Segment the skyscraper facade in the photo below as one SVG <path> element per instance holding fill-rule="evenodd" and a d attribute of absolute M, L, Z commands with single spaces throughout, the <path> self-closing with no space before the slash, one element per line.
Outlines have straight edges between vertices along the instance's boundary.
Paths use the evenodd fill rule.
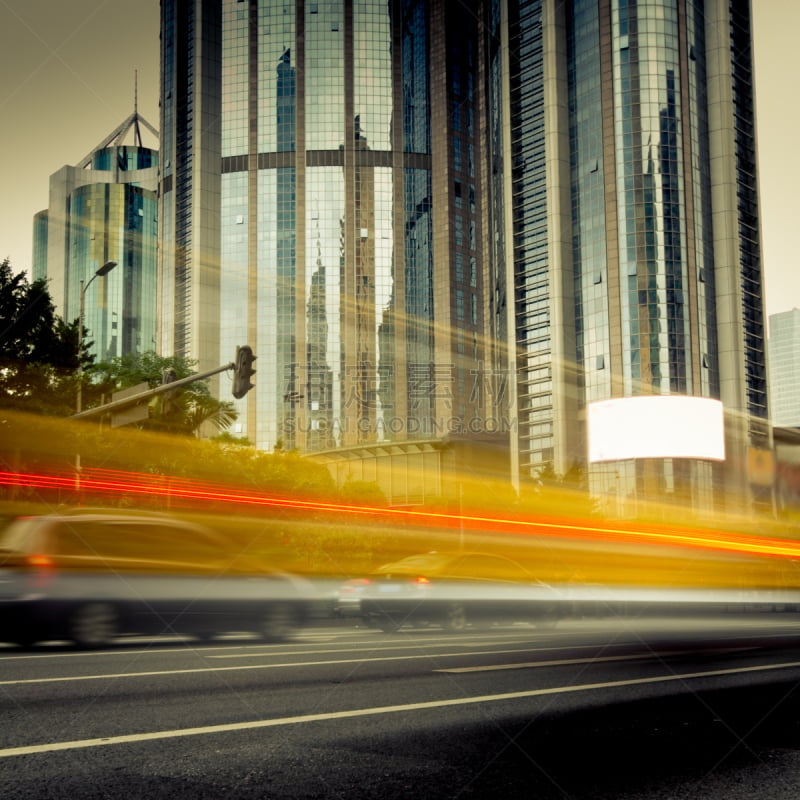
<path fill-rule="evenodd" d="M 230 361 L 237 344 L 250 343 L 257 353 L 257 388 L 241 401 L 242 431 L 259 447 L 289 446 L 307 452 L 495 431 L 510 434 L 511 477 L 518 485 L 549 465 L 559 474 L 580 466 L 596 494 L 672 494 L 700 506 L 723 494 L 759 500 L 747 477 L 748 452 L 770 447 L 763 317 L 749 1 L 741 0 L 501 0 L 466 4 L 452 0 L 338 0 L 280 3 L 270 0 L 163 0 L 162 5 L 161 350 L 196 358 L 205 369 Z M 721 400 L 726 410 L 726 461 L 654 459 L 587 464 L 587 406 L 594 401 L 651 394 L 690 395 Z"/>
<path fill-rule="evenodd" d="M 587 465 L 590 484 L 596 493 L 676 495 L 696 505 L 707 505 L 722 494 L 768 503 L 763 490 L 749 485 L 745 465 L 752 450 L 770 450 L 759 229 L 750 9 L 748 0 L 509 0 L 486 8 L 488 143 L 501 157 L 492 170 L 490 241 L 503 243 L 485 255 L 501 301 L 492 309 L 497 335 L 515 339 L 510 355 L 519 423 L 516 457 L 520 476 L 547 462 L 563 473 L 573 464 L 586 464 L 586 407 L 593 401 L 652 394 L 691 395 L 722 400 L 725 411 L 726 462 L 656 459 Z"/>
<path fill-rule="evenodd" d="M 477 203 L 477 19 L 459 7 L 427 2 L 284 2 L 221 0 L 174 0 L 162 3 L 161 337 L 163 350 L 197 359 L 203 369 L 229 362 L 237 344 L 249 343 L 257 354 L 257 388 L 240 402 L 242 432 L 259 448 L 289 447 L 311 452 L 375 442 L 429 438 L 480 417 L 475 364 L 480 363 L 484 339 Z"/>
<path fill-rule="evenodd" d="M 33 277 L 46 277 L 58 314 L 69 321 L 79 319 L 83 284 L 84 322 L 91 353 L 100 361 L 131 353 L 154 350 L 156 345 L 157 273 L 157 215 L 158 151 L 142 145 L 139 123 L 149 125 L 135 112 L 75 165 L 64 166 L 50 177 L 49 207 L 34 217 Z M 112 272 L 88 284 L 95 272 L 109 260 L 118 264 Z M 133 131 L 133 144 L 124 144 L 125 135 Z"/>

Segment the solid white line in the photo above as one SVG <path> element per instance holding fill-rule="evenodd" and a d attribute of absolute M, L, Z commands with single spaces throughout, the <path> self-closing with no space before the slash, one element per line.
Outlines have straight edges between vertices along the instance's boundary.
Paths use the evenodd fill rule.
<path fill-rule="evenodd" d="M 525 646 L 518 648 L 447 652 L 428 652 L 415 655 L 402 654 L 395 656 L 369 657 L 231 666 L 220 666 L 175 670 L 159 670 L 130 673 L 109 673 L 93 675 L 67 676 L 56 676 L 32 679 L 15 679 L 0 681 L 0 686 L 11 686 L 54 683 L 64 683 L 95 680 L 116 680 L 124 678 L 152 677 L 224 672 L 338 665 L 358 663 L 362 664 L 406 660 L 436 659 L 483 655 L 498 655 L 523 652 L 541 652 L 563 649 L 557 646 L 534 648 Z M 440 669 L 435 672 L 474 672 L 542 666 L 552 666 L 620 660 L 631 660 L 679 654 L 688 651 L 666 651 L 662 652 L 634 654 L 613 657 L 525 662 L 517 664 Z M 276 651 L 211 656 L 207 658 L 242 658 L 272 655 L 306 655 L 329 652 L 360 652 L 347 649 L 330 649 L 326 650 L 280 652 Z M 391 650 L 420 648 L 414 645 L 400 645 L 384 648 Z M 591 649 L 596 645 L 573 645 L 569 649 Z M 627 642 L 611 643 L 606 647 L 623 647 Z M 756 648 L 731 648 L 731 651 Z M 711 648 L 708 652 L 721 652 Z"/>
<path fill-rule="evenodd" d="M 311 651 L 294 651 L 277 653 L 267 650 L 259 652 L 234 654 L 212 655 L 207 656 L 208 659 L 237 659 L 278 655 L 312 655 L 330 653 L 346 653 L 395 651 L 412 650 L 421 651 L 426 644 L 429 648 L 450 646 L 455 648 L 475 645 L 475 640 L 462 643 L 437 640 L 429 640 L 420 644 L 408 644 L 384 645 L 355 643 L 351 646 L 325 649 L 315 649 Z M 565 649 L 563 644 L 544 647 L 532 647 L 524 645 L 519 649 L 498 651 L 491 649 L 483 650 L 488 655 L 497 652 L 534 652 Z M 569 649 L 598 649 L 596 644 L 569 646 Z M 624 647 L 626 643 L 612 643 L 609 647 Z M 436 655 L 465 655 L 463 651 Z M 428 655 L 433 655 L 432 650 L 427 650 Z"/>
<path fill-rule="evenodd" d="M 346 664 L 382 662 L 403 660 L 436 659 L 492 654 L 502 654 L 522 652 L 531 652 L 529 647 L 519 649 L 466 651 L 447 653 L 425 653 L 417 655 L 404 654 L 371 658 L 332 659 L 326 660 L 230 666 L 218 666 L 177 670 L 163 670 L 128 673 L 70 676 L 60 676 L 43 678 L 10 680 L 0 681 L 1 686 L 73 682 L 81 681 L 181 675 L 204 673 L 216 673 L 236 671 L 258 670 L 336 665 Z"/>
<path fill-rule="evenodd" d="M 552 660 L 548 660 L 533 662 L 519 662 L 497 665 L 488 665 L 465 667 L 445 668 L 434 670 L 434 672 L 445 673 L 466 673 L 496 671 L 543 667 L 599 663 L 621 661 L 633 661 L 645 659 L 653 660 L 678 655 L 725 654 L 759 649 L 756 647 L 745 647 L 691 651 L 683 650 L 643 652 L 614 656 L 603 656 L 584 658 Z"/>
<path fill-rule="evenodd" d="M 263 642 L 243 641 L 239 644 L 235 644 L 233 639 L 221 640 L 219 644 L 198 644 L 196 640 L 187 639 L 185 645 L 177 647 L 144 647 L 136 649 L 125 647 L 113 647 L 109 649 L 73 652 L 54 650 L 48 652 L 18 653 L 16 646 L 0 646 L 0 662 L 27 660 L 90 658 L 150 654 L 161 654 L 231 650 L 264 650 L 265 646 Z M 347 638 L 353 637 L 350 643 L 353 647 L 366 646 L 374 650 L 374 645 L 367 643 L 362 644 L 361 637 L 366 634 L 332 634 L 328 636 L 308 636 L 304 633 L 296 640 L 282 644 L 276 643 L 269 645 L 269 653 L 286 654 L 285 647 L 300 647 L 315 648 L 320 644 L 313 639 L 332 641 L 344 639 L 343 644 L 348 644 Z M 482 634 L 479 641 L 529 640 L 529 637 L 520 632 L 510 632 L 488 635 Z M 410 637 L 404 635 L 396 641 L 405 643 L 412 642 L 428 643 L 432 641 L 431 637 Z M 448 634 L 447 643 L 466 640 L 472 643 L 477 638 L 473 634 L 458 636 Z M 145 640 L 152 644 L 161 645 L 167 640 L 162 636 Z M 375 631 L 365 635 L 376 638 L 384 636 L 382 632 Z M 299 652 L 316 653 L 316 649 L 307 649 Z M 119 640 L 118 644 L 130 643 L 131 639 Z M 209 656 L 220 658 L 237 656 Z"/>
<path fill-rule="evenodd" d="M 233 732 L 314 722 L 344 719 L 502 701 L 621 687 L 755 672 L 800 667 L 800 661 L 777 664 L 680 674 L 674 674 L 635 679 L 557 687 L 525 691 L 368 708 L 227 724 L 89 739 L 59 742 L 10 748 L 0 750 L 0 758 L 140 742 Z"/>

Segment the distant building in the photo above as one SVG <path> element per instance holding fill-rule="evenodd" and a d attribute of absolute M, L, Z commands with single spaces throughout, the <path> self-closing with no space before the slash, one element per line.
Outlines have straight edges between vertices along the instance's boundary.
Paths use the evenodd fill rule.
<path fill-rule="evenodd" d="M 32 277 L 34 281 L 47 278 L 47 252 L 48 230 L 48 218 L 49 214 L 47 209 L 38 212 L 34 217 L 33 226 L 32 270 Z"/>
<path fill-rule="evenodd" d="M 768 342 L 771 413 L 773 427 L 800 428 L 800 308 L 789 311 L 771 315 L 769 319 L 769 338 Z"/>
<path fill-rule="evenodd" d="M 50 177 L 49 208 L 35 215 L 33 226 L 33 279 L 46 277 L 58 314 L 70 322 L 79 317 L 82 280 L 87 287 L 84 300 L 84 323 L 93 352 L 98 360 L 154 349 L 156 345 L 157 273 L 157 199 L 158 151 L 142 145 L 140 123 L 157 139 L 158 132 L 135 111 L 75 166 L 64 166 Z M 118 263 L 112 272 L 87 285 L 96 270 L 109 261 Z M 132 133 L 134 144 L 123 144 L 125 137 Z"/>

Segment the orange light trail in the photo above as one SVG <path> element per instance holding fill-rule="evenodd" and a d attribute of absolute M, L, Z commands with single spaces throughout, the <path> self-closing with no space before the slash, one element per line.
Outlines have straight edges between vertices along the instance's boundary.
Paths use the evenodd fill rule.
<path fill-rule="evenodd" d="M 318 500 L 266 496 L 231 491 L 229 487 L 170 476 L 86 468 L 80 475 L 80 493 L 130 494 L 167 497 L 174 501 L 182 500 L 229 503 L 255 507 L 267 507 L 350 515 L 383 517 L 391 521 L 400 521 L 417 524 L 431 524 L 441 528 L 476 530 L 486 532 L 533 535 L 558 539 L 626 543 L 646 542 L 651 544 L 755 555 L 800 559 L 800 542 L 789 540 L 687 528 L 679 532 L 667 531 L 653 525 L 630 527 L 595 524 L 567 518 L 521 519 L 470 514 L 456 514 L 340 504 Z M 76 492 L 76 474 L 42 475 L 0 471 L 0 485 Z"/>

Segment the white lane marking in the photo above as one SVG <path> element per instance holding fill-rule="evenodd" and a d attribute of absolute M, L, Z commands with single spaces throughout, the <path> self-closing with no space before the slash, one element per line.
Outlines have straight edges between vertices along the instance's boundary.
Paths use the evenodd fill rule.
<path fill-rule="evenodd" d="M 16 646 L 0 646 L 0 664 L 11 661 L 30 660 L 90 658 L 113 656 L 207 652 L 238 650 L 264 650 L 265 645 L 259 642 L 234 644 L 232 638 L 217 645 L 198 645 L 195 640 L 187 639 L 185 645 L 178 647 L 145 647 L 138 649 L 119 647 L 110 649 L 73 652 L 58 650 L 48 652 L 16 653 Z M 541 639 L 542 635 L 533 630 L 527 631 L 510 631 L 505 632 L 460 635 L 447 634 L 447 644 L 465 640 L 470 643 L 521 639 L 527 642 L 532 634 Z M 760 631 L 746 631 L 732 635 L 718 635 L 704 641 L 724 641 L 728 639 L 739 639 L 745 635 L 751 640 L 778 638 L 797 633 L 797 626 L 780 624 L 780 628 L 785 627 L 786 631 L 767 634 Z M 303 639 L 309 639 L 308 648 L 319 645 L 312 640 L 324 635 L 302 632 L 297 640 L 283 645 L 271 644 L 268 653 L 285 655 L 299 653 L 315 654 L 317 650 L 283 652 L 282 647 L 305 645 Z M 355 637 L 351 642 L 343 641 L 344 645 L 351 644 L 355 648 L 363 645 L 360 636 L 379 637 L 385 635 L 379 631 L 333 633 L 324 636 L 329 642 Z M 432 642 L 441 643 L 442 639 L 434 639 L 429 636 L 403 636 L 398 641 L 425 644 Z M 575 630 L 547 631 L 546 639 L 563 638 L 575 635 Z M 160 646 L 171 639 L 163 637 L 151 639 L 135 637 L 136 641 L 146 641 Z M 238 655 L 210 655 L 209 658 L 226 658 L 247 657 L 250 653 Z M 609 642 L 604 646 L 623 646 L 626 641 Z M 568 645 L 569 649 L 595 646 L 591 645 Z M 372 650 L 377 649 L 374 645 L 364 644 Z M 541 649 L 560 649 L 560 646 Z M 132 641 L 126 638 L 120 644 Z M 385 649 L 395 649 L 391 644 Z"/>
<path fill-rule="evenodd" d="M 425 645 L 445 647 L 449 645 L 463 647 L 490 640 L 482 638 L 476 640 L 473 636 L 462 645 L 448 637 L 446 641 L 426 639 L 416 640 L 419 644 L 380 645 L 357 642 L 347 643 L 337 648 L 290 651 L 261 650 L 256 652 L 228 653 L 217 655 L 208 655 L 206 659 L 237 659 L 278 655 L 308 655 L 356 652 L 367 650 L 371 653 L 384 651 L 419 650 Z M 624 641 L 587 644 L 572 644 L 566 645 L 562 643 L 536 647 L 526 645 L 520 649 L 508 650 L 499 650 L 485 649 L 486 654 L 513 652 L 544 652 L 555 650 L 617 649 L 631 644 L 642 645 L 641 641 Z M 663 651 L 665 655 L 724 652 L 733 652 L 738 650 L 757 649 L 757 644 L 740 646 L 727 649 L 705 648 L 701 650 L 685 650 Z M 737 636 L 721 636 L 705 639 L 706 643 L 713 641 L 722 642 L 732 639 L 741 639 Z M 772 638 L 781 638 L 780 634 L 749 636 L 748 641 Z M 438 655 L 459 655 L 459 653 L 443 653 Z M 485 668 L 476 666 L 477 671 Z M 494 669 L 497 667 L 487 667 L 484 669 Z M 463 668 L 467 671 L 473 668 Z M 434 656 L 430 650 L 429 655 Z"/>
<path fill-rule="evenodd" d="M 8 680 L 0 681 L 0 686 L 74 682 L 80 681 L 182 675 L 204 673 L 216 673 L 238 671 L 290 668 L 317 666 L 409 660 L 451 658 L 480 655 L 487 655 L 486 649 L 477 651 L 463 651 L 451 653 L 425 653 L 417 655 L 405 654 L 372 658 L 334 659 L 312 661 L 212 667 L 175 670 L 164 670 L 109 674 L 70 676 L 56 676 L 44 678 Z M 504 654 L 531 651 L 528 647 L 520 649 L 492 650 L 487 654 Z"/>
<path fill-rule="evenodd" d="M 377 652 L 411 650 L 419 651 L 428 646 L 427 655 L 434 656 L 433 648 L 450 646 L 455 648 L 466 647 L 470 645 L 476 645 L 474 641 L 462 643 L 429 640 L 418 644 L 402 644 L 381 646 L 377 645 L 355 643 L 350 647 L 344 647 L 324 649 L 316 649 L 312 651 L 293 651 L 276 653 L 272 651 L 266 650 L 260 652 L 217 655 L 208 655 L 207 659 L 237 659 L 278 655 L 311 655 L 333 653 L 356 653 L 364 651 L 371 653 Z M 487 648 L 483 651 L 487 654 L 507 652 L 536 652 L 554 650 L 564 650 L 597 649 L 599 645 L 593 644 L 564 646 L 561 644 L 544 647 L 532 647 L 525 645 L 518 649 L 499 651 Z M 626 643 L 611 643 L 603 647 L 624 647 Z M 461 655 L 466 654 L 460 651 L 445 655 Z"/>
<path fill-rule="evenodd" d="M 446 658 L 481 655 L 499 655 L 523 652 L 541 652 L 564 649 L 556 646 L 533 648 L 525 646 L 514 649 L 462 651 L 446 653 L 428 652 L 415 655 L 402 655 L 370 658 L 334 659 L 295 662 L 198 668 L 175 670 L 159 670 L 130 673 L 106 673 L 95 675 L 67 676 L 56 676 L 32 679 L 13 679 L 0 681 L 0 686 L 76 682 L 80 681 L 163 676 L 221 672 L 305 667 L 393 661 Z M 438 672 L 459 672 L 486 671 L 541 666 L 574 664 L 608 660 L 633 660 L 637 658 L 688 653 L 692 651 L 657 651 L 653 653 L 632 654 L 615 657 L 604 657 L 559 661 L 525 662 L 519 664 L 457 668 L 434 670 Z M 274 655 L 313 655 L 319 653 L 337 653 L 360 652 L 360 650 L 341 649 L 306 651 L 269 651 L 234 655 L 208 656 L 208 658 L 239 658 Z M 415 645 L 390 645 L 385 648 L 370 647 L 371 651 L 379 650 L 420 649 Z M 597 645 L 570 645 L 569 650 L 592 649 Z M 626 646 L 627 642 L 607 643 L 606 648 Z M 754 647 L 731 648 L 729 651 L 758 649 Z M 728 650 L 716 651 L 712 648 L 706 652 L 728 652 Z"/>
<path fill-rule="evenodd" d="M 0 758 L 53 752 L 194 736 L 233 732 L 290 725 L 441 708 L 522 699 L 548 695 L 572 693 L 620 687 L 686 680 L 800 667 L 800 662 L 785 663 L 679 674 L 673 674 L 626 680 L 555 687 L 525 691 L 377 707 L 226 724 L 88 739 L 58 742 L 1 749 Z"/>
<path fill-rule="evenodd" d="M 219 645 L 198 645 L 195 640 L 186 640 L 186 645 L 179 647 L 145 647 L 138 649 L 119 647 L 109 649 L 75 652 L 56 651 L 16 654 L 16 646 L 0 647 L 0 662 L 31 659 L 39 660 L 48 659 L 89 658 L 151 654 L 163 654 L 227 650 L 263 650 L 265 646 L 262 642 L 234 644 L 232 639 L 221 641 Z M 313 639 L 317 638 L 329 641 L 345 640 L 342 644 L 348 644 L 347 638 L 354 637 L 349 643 L 354 647 L 362 646 L 361 634 L 346 633 L 327 636 L 308 636 L 304 634 L 295 641 L 285 644 L 271 644 L 268 652 L 284 654 L 282 648 L 292 646 L 316 647 L 320 644 Z M 447 642 L 456 642 L 460 640 L 474 641 L 513 640 L 528 640 L 531 633 L 509 632 L 505 633 L 457 636 L 448 633 Z M 404 635 L 398 642 L 419 642 L 423 644 L 434 641 L 431 637 L 409 637 Z M 145 640 L 155 645 L 162 645 L 166 640 L 162 637 Z M 377 638 L 385 635 L 378 630 L 365 635 Z M 131 640 L 125 639 L 118 642 L 122 646 Z M 562 633 L 562 636 L 572 634 Z M 304 639 L 311 640 L 306 643 Z"/>
<path fill-rule="evenodd" d="M 652 660 L 679 655 L 699 655 L 714 654 L 718 655 L 757 650 L 756 646 L 719 649 L 689 650 L 659 651 L 632 653 L 615 656 L 603 656 L 584 658 L 549 660 L 530 662 L 516 662 L 507 664 L 435 669 L 434 672 L 445 673 L 466 673 L 496 671 L 544 667 L 599 663 L 621 661 Z"/>

